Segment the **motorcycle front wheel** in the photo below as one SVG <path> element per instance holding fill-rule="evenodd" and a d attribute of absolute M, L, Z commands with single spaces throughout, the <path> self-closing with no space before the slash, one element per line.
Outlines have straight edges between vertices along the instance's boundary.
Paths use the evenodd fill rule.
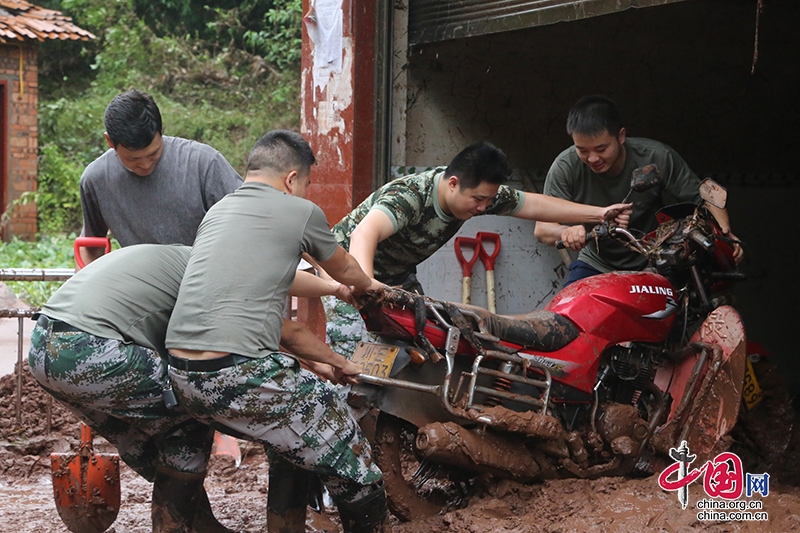
<path fill-rule="evenodd" d="M 422 458 L 416 449 L 417 426 L 386 413 L 380 413 L 377 420 L 373 449 L 374 457 L 383 474 L 389 510 L 402 521 L 410 521 L 438 514 L 445 508 L 456 508 L 465 506 L 469 495 L 470 478 L 466 477 L 463 471 Z"/>

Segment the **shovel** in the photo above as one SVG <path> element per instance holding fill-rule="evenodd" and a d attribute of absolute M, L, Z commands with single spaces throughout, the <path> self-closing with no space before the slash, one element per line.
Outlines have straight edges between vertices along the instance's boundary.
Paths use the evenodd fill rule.
<path fill-rule="evenodd" d="M 52 477 L 55 503 L 59 515 L 69 531 L 76 533 L 101 533 L 107 530 L 116 519 L 120 506 L 119 457 L 115 455 L 94 453 L 92 442 L 93 438 L 91 427 L 81 423 L 81 443 L 77 454 L 51 454 Z"/>
<path fill-rule="evenodd" d="M 486 278 L 488 306 L 488 310 L 492 313 L 496 313 L 496 296 L 495 289 L 494 266 L 495 261 L 500 251 L 500 234 L 489 232 L 478 232 L 476 238 L 480 243 L 480 257 L 486 271 Z M 490 242 L 494 244 L 493 252 L 489 254 L 483 242 Z"/>
<path fill-rule="evenodd" d="M 109 238 L 103 237 L 77 237 L 74 242 L 74 257 L 77 264 L 81 269 L 86 266 L 80 254 L 80 247 L 93 248 L 104 248 L 104 253 L 106 254 L 111 252 L 111 242 Z"/>
<path fill-rule="evenodd" d="M 463 273 L 462 284 L 462 303 L 466 304 L 470 304 L 471 298 L 471 279 L 473 266 L 480 254 L 480 241 L 474 238 L 464 237 L 456 237 L 454 243 L 455 252 Z M 462 251 L 462 247 L 471 247 L 473 250 L 473 255 L 469 260 L 465 259 Z"/>
<path fill-rule="evenodd" d="M 107 530 L 116 519 L 120 506 L 120 494 L 119 459 L 118 455 L 102 454 L 95 454 L 93 448 L 93 436 L 91 428 L 81 422 L 81 439 L 77 454 L 51 454 L 51 466 L 55 505 L 59 515 L 69 531 L 76 533 L 101 533 Z M 106 238 L 80 237 L 75 240 L 74 253 L 76 261 L 81 268 L 85 266 L 78 251 L 81 246 L 106 248 L 106 253 L 110 252 L 110 240 Z"/>

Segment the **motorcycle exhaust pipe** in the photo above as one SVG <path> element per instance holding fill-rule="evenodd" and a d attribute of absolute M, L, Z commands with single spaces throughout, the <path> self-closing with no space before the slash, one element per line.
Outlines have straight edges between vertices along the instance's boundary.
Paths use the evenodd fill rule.
<path fill-rule="evenodd" d="M 500 477 L 510 477 L 521 480 L 532 480 L 542 472 L 540 466 L 534 459 L 522 440 L 496 436 L 488 432 L 478 433 L 467 429 L 453 422 L 435 422 L 419 428 L 415 447 L 425 457 L 437 462 L 474 471 L 487 472 Z"/>

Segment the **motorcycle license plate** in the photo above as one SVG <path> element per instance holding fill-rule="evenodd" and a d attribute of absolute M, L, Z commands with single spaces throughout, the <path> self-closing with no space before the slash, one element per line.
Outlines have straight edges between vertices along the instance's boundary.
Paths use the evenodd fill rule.
<path fill-rule="evenodd" d="M 399 350 L 397 346 L 381 344 L 359 342 L 354 352 L 352 361 L 362 367 L 364 373 L 375 377 L 388 378 Z"/>
<path fill-rule="evenodd" d="M 748 410 L 751 410 L 757 406 L 762 399 L 762 392 L 759 385 L 751 362 L 749 357 L 745 357 L 746 364 L 745 368 L 744 383 L 742 393 L 742 397 Z"/>

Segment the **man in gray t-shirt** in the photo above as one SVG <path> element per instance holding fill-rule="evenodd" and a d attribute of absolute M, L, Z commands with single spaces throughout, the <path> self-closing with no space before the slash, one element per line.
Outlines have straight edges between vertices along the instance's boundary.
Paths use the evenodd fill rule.
<path fill-rule="evenodd" d="M 122 246 L 146 243 L 192 245 L 198 227 L 208 209 L 227 194 L 236 190 L 241 183 L 241 177 L 218 151 L 207 145 L 181 138 L 162 136 L 162 124 L 160 112 L 152 97 L 138 90 L 132 90 L 116 96 L 107 107 L 104 119 L 106 131 L 104 135 L 110 149 L 86 167 L 81 179 L 80 190 L 84 221 L 83 236 L 105 237 L 109 230 Z M 81 250 L 84 261 L 89 262 L 98 256 L 97 249 Z"/>

